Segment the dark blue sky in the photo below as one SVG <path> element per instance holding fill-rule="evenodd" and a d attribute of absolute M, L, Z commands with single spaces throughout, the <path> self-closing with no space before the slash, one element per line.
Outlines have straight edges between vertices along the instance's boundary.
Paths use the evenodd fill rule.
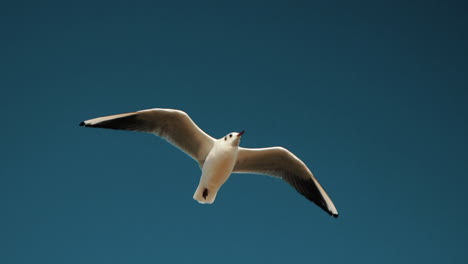
<path fill-rule="evenodd" d="M 238 5 L 176 1 L 170 5 L 144 1 L 97 1 L 73 3 L 42 1 L 12 1 L 0 4 L 0 107 L 3 117 L 0 141 L 0 263 L 300 263 L 462 263 L 468 261 L 467 194 L 467 90 L 468 63 L 467 6 L 453 1 L 379 1 L 351 2 L 320 1 L 248 2 Z M 333 199 L 340 213 L 340 219 L 330 217 L 282 181 L 258 175 L 233 175 L 223 188 L 212 206 L 202 206 L 192 199 L 200 174 L 197 164 L 166 142 L 149 134 L 82 128 L 77 124 L 88 118 L 155 107 L 183 109 L 209 134 L 219 138 L 232 131 L 247 130 L 242 142 L 243 147 L 285 146 L 306 162 Z"/>

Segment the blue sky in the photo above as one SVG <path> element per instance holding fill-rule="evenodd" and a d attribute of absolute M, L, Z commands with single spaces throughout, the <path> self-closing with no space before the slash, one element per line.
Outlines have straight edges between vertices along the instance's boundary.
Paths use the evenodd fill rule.
<path fill-rule="evenodd" d="M 466 5 L 451 1 L 365 1 L 357 5 L 348 1 L 318 1 L 248 2 L 241 4 L 174 2 L 170 5 L 151 1 L 107 1 L 71 3 L 44 1 L 17 1 L 0 4 L 0 82 L 3 119 L 0 141 L 0 263 L 292 263 L 301 261 L 327 263 L 461 263 L 467 261 L 466 173 L 467 169 L 467 60 Z M 330 217 L 282 181 L 259 175 L 233 175 L 219 193 L 215 205 L 200 205 L 192 199 L 200 174 L 197 164 L 161 139 L 148 134 L 83 128 L 77 125 L 83 120 L 99 116 L 145 109 L 154 107 L 183 109 L 209 134 L 219 138 L 232 131 L 247 130 L 242 142 L 243 147 L 285 146 L 305 161 L 331 196 L 340 213 L 338 220 Z"/>

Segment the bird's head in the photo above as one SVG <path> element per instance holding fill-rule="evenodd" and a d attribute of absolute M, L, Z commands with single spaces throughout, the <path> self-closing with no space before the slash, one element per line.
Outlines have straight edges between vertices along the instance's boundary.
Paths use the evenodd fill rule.
<path fill-rule="evenodd" d="M 239 146 L 241 138 L 245 131 L 240 131 L 242 132 L 232 132 L 225 136 L 225 137 L 221 140 L 227 143 L 232 145 L 233 146 Z"/>

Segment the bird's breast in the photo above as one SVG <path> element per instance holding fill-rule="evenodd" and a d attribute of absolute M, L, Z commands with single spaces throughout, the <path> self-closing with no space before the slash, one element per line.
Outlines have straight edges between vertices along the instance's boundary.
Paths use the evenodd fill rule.
<path fill-rule="evenodd" d="M 236 153 L 232 151 L 223 151 L 213 149 L 209 154 L 202 169 L 202 177 L 206 184 L 211 185 L 217 186 L 221 186 L 229 177 L 233 169 L 235 163 L 236 157 Z"/>

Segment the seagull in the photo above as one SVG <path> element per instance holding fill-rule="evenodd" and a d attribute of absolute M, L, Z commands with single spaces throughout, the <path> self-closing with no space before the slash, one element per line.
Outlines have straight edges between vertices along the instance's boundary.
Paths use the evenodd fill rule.
<path fill-rule="evenodd" d="M 338 217 L 338 212 L 334 204 L 326 192 L 306 165 L 292 153 L 283 147 L 255 148 L 245 148 L 238 146 L 245 131 L 237 132 L 232 132 L 221 138 L 215 139 L 200 129 L 184 111 L 173 109 L 154 108 L 138 111 L 95 118 L 81 122 L 79 126 L 145 132 L 156 134 L 184 152 L 199 163 L 202 173 L 199 183 L 193 197 L 198 202 L 204 204 L 213 204 L 221 186 L 225 183 L 232 173 L 240 173 L 263 174 L 279 178 L 287 182 L 306 198 L 314 203 L 333 217 Z"/>

